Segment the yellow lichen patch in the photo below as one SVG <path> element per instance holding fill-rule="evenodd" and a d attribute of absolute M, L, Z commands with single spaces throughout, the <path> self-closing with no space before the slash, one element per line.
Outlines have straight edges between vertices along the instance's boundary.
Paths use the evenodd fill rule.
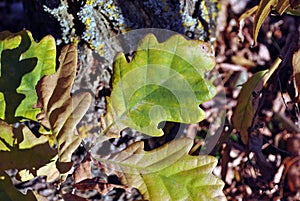
<path fill-rule="evenodd" d="M 198 20 L 198 26 L 196 27 L 200 30 L 203 30 L 204 28 L 200 20 L 198 18 L 197 22 Z"/>
<path fill-rule="evenodd" d="M 100 44 L 102 45 L 99 45 L 96 49 L 97 52 L 99 53 L 103 52 L 104 44 Z"/>
<path fill-rule="evenodd" d="M 73 45 L 77 46 L 80 40 L 78 37 L 73 37 L 72 36 L 71 41 L 73 44 Z"/>
<path fill-rule="evenodd" d="M 108 3 L 107 8 L 113 10 L 114 9 L 114 5 L 110 4 L 109 5 Z"/>
<path fill-rule="evenodd" d="M 207 19 L 209 15 L 209 12 L 207 6 L 205 5 L 205 1 L 202 1 L 201 4 L 202 4 L 201 7 L 202 8 L 201 12 L 203 13 L 202 16 L 203 16 L 205 20 L 209 20 Z"/>
<path fill-rule="evenodd" d="M 89 39 L 88 43 L 91 49 L 95 49 L 95 46 L 91 43 L 94 41 L 90 40 Z"/>
<path fill-rule="evenodd" d="M 85 25 L 86 25 L 86 29 L 89 29 L 91 20 L 90 18 L 86 18 Z"/>
<path fill-rule="evenodd" d="M 87 0 L 86 3 L 86 5 L 91 5 L 95 3 L 97 1 L 93 0 Z"/>

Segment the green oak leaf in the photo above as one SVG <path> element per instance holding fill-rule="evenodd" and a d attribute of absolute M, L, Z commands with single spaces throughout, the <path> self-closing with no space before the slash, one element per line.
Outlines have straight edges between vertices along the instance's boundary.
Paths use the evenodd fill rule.
<path fill-rule="evenodd" d="M 71 89 L 75 78 L 77 63 L 77 52 L 75 46 L 65 46 L 62 50 L 59 60 L 61 65 L 55 74 L 43 77 L 38 83 L 36 87 L 37 94 L 39 98 L 37 105 L 43 110 L 37 117 L 45 127 L 49 125 L 57 144 L 57 148 L 53 148 L 49 143 L 49 136 L 42 135 L 38 137 L 33 134 L 28 127 L 21 125 L 16 129 L 4 121 L 0 120 L 0 157 L 2 162 L 0 164 L 0 171 L 4 171 L 10 169 L 18 169 L 21 180 L 26 181 L 38 175 L 47 175 L 47 180 L 52 181 L 58 178 L 62 174 L 68 172 L 71 167 L 71 155 L 77 149 L 80 144 L 82 139 L 76 132 L 76 126 L 78 122 L 86 112 L 91 102 L 91 95 L 86 92 L 71 96 Z"/>
<path fill-rule="evenodd" d="M 49 175 L 49 172 L 44 174 L 40 174 L 42 169 L 46 166 L 52 163 L 53 159 L 57 154 L 57 150 L 54 149 L 49 145 L 48 138 L 44 136 L 36 137 L 26 126 L 22 125 L 18 126 L 18 128 L 15 128 L 0 119 L 0 156 L 1 160 L 0 167 L 0 171 L 11 169 L 17 169 L 20 171 L 26 170 L 31 173 L 35 176 L 39 175 Z M 55 175 L 58 176 L 58 174 Z"/>
<path fill-rule="evenodd" d="M 93 157 L 100 161 L 107 169 L 108 173 L 112 174 L 113 173 L 118 175 L 121 180 L 122 184 L 137 188 L 142 194 L 144 199 L 153 201 L 168 200 L 192 200 L 196 201 L 203 200 L 226 200 L 222 190 L 224 185 L 223 181 L 212 174 L 212 172 L 217 163 L 217 159 L 214 157 L 205 155 L 199 156 L 195 156 L 187 155 L 193 144 L 193 140 L 188 138 L 179 138 L 168 143 L 159 148 L 149 151 L 143 151 L 144 146 L 143 142 L 137 142 L 131 145 L 121 152 L 104 157 L 99 157 L 92 151 Z"/>
<path fill-rule="evenodd" d="M 0 200 L 3 201 L 14 201 L 18 200 L 27 201 L 35 201 L 37 200 L 31 191 L 27 192 L 27 193 L 28 194 L 24 195 L 19 191 L 16 189 L 12 182 L 10 177 L 5 172 L 0 170 Z"/>
<path fill-rule="evenodd" d="M 22 31 L 15 34 L 8 32 L 1 32 L 0 35 L 0 108 L 0 118 L 10 123 L 16 122 L 24 118 L 36 120 L 36 116 L 40 111 L 37 109 L 32 107 L 37 101 L 37 96 L 35 92 L 35 86 L 40 79 L 45 75 L 49 75 L 55 73 L 56 51 L 56 46 L 54 38 L 51 36 L 46 36 L 38 43 L 35 42 L 30 31 Z"/>
<path fill-rule="evenodd" d="M 212 98 L 215 94 L 215 87 L 204 78 L 205 73 L 214 67 L 215 61 L 210 46 L 204 42 L 193 40 L 188 40 L 180 35 L 175 35 L 171 37 L 165 42 L 159 43 L 153 34 L 148 34 L 143 38 L 138 46 L 134 56 L 130 62 L 127 62 L 125 55 L 121 53 L 116 56 L 114 63 L 114 71 L 112 81 L 112 91 L 111 96 L 107 98 L 107 112 L 105 116 L 101 118 L 103 133 L 107 136 L 112 137 L 118 136 L 120 131 L 127 127 L 129 127 L 151 136 L 163 136 L 163 130 L 157 128 L 158 124 L 163 121 L 169 121 L 187 123 L 195 123 L 205 119 L 205 112 L 199 108 L 199 104 Z"/>
<path fill-rule="evenodd" d="M 59 172 L 55 165 L 55 161 L 57 154 L 57 150 L 53 149 L 49 144 L 47 136 L 42 136 L 36 137 L 25 125 L 20 125 L 16 128 L 13 127 L 0 119 L 0 156 L 1 160 L 0 167 L 0 200 L 27 200 L 31 201 L 36 200 L 34 194 L 30 191 L 25 195 L 19 192 L 12 183 L 10 177 L 5 172 L 5 170 L 14 169 L 19 170 L 18 174 L 21 181 L 27 181 L 34 178 L 36 176 L 47 175 L 47 181 L 53 181 L 59 178 Z"/>

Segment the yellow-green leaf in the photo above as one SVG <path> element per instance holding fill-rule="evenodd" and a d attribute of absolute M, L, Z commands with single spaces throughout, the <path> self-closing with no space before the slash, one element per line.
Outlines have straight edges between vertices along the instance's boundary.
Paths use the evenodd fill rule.
<path fill-rule="evenodd" d="M 0 140 L 0 151 L 10 151 L 10 148 L 14 146 L 14 143 L 15 139 L 14 135 L 10 126 L 8 126 L 6 122 L 0 120 L 0 129 L 1 127 L 0 135 L 1 139 Z"/>
<path fill-rule="evenodd" d="M 3 119 L 9 123 L 13 123 L 24 118 L 36 120 L 36 116 L 40 111 L 32 107 L 37 101 L 37 96 L 35 92 L 35 86 L 40 78 L 45 75 L 49 75 L 55 72 L 56 52 L 56 47 L 54 38 L 51 36 L 46 36 L 38 43 L 35 42 L 30 32 L 28 31 L 22 31 L 15 34 L 8 32 L 1 32 L 0 35 L 0 108 L 0 118 Z"/>
<path fill-rule="evenodd" d="M 139 189 L 145 200 L 157 201 L 166 200 L 191 200 L 195 201 L 204 200 L 214 200 L 218 201 L 226 199 L 222 191 L 224 184 L 222 180 L 213 175 L 212 172 L 217 163 L 217 159 L 211 156 L 195 156 L 187 155 L 193 144 L 193 140 L 188 138 L 180 138 L 151 151 L 143 151 L 143 142 L 138 142 L 131 145 L 121 152 L 105 157 L 98 157 L 94 152 L 93 156 L 103 164 L 107 166 L 109 173 L 113 173 L 118 174 L 123 184 Z"/>
<path fill-rule="evenodd" d="M 255 16 L 254 21 L 253 34 L 254 42 L 256 45 L 257 39 L 257 37 L 260 29 L 264 21 L 271 11 L 271 9 L 277 5 L 278 1 L 279 0 L 261 0 L 257 11 Z"/>
<path fill-rule="evenodd" d="M 52 159 L 57 155 L 57 150 L 51 148 L 48 142 L 48 138 L 44 136 L 37 137 L 25 126 L 21 124 L 18 128 L 14 128 L 5 122 L 0 119 L 0 156 L 1 160 L 0 167 L 0 171 L 11 169 L 17 169 L 21 171 L 27 170 L 28 174 L 30 172 L 33 176 L 37 176 L 36 172 L 40 171 L 40 169 L 47 165 L 51 163 Z"/>
<path fill-rule="evenodd" d="M 179 35 L 174 35 L 164 42 L 159 43 L 153 34 L 149 34 L 142 39 L 138 47 L 132 60 L 128 63 L 123 53 L 117 55 L 114 64 L 114 72 L 112 80 L 112 91 L 111 95 L 107 100 L 107 112 L 102 121 L 103 132 L 108 136 L 118 136 L 120 131 L 127 127 L 129 127 L 151 136 L 159 136 L 163 135 L 163 131 L 157 128 L 158 124 L 163 121 L 169 121 L 187 123 L 195 123 L 205 119 L 205 112 L 199 108 L 199 104 L 212 98 L 215 94 L 215 89 L 213 85 L 204 79 L 204 74 L 214 67 L 215 61 L 210 46 L 206 43 L 194 40 L 188 40 Z"/>

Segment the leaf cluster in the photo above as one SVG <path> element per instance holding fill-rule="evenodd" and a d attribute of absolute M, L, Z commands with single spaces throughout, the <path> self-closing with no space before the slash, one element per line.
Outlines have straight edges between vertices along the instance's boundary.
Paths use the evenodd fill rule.
<path fill-rule="evenodd" d="M 47 181 L 53 181 L 59 177 L 62 181 L 72 168 L 71 156 L 81 143 L 83 137 L 77 133 L 76 126 L 86 112 L 91 102 L 91 95 L 86 92 L 71 96 L 71 89 L 76 75 L 77 59 L 77 48 L 69 44 L 61 50 L 58 69 L 55 73 L 55 59 L 56 52 L 54 39 L 48 35 L 38 43 L 34 42 L 30 32 L 24 31 L 16 34 L 5 32 L 0 34 L 0 58 L 1 62 L 0 91 L 0 156 L 2 160 L 0 167 L 0 200 L 40 199 L 38 195 L 34 199 L 31 191 L 26 197 L 15 190 L 5 170 L 14 168 L 19 170 L 20 181 L 26 181 L 36 176 L 47 175 Z M 107 98 L 108 105 L 107 113 L 102 119 L 103 135 L 109 138 L 116 136 L 126 127 L 132 128 L 151 136 L 158 136 L 163 135 L 163 131 L 156 128 L 161 121 L 171 121 L 187 123 L 195 123 L 205 118 L 204 112 L 199 108 L 199 104 L 212 98 L 216 94 L 213 85 L 204 79 L 204 73 L 212 68 L 215 62 L 208 44 L 197 41 L 188 40 L 176 34 L 163 43 L 159 43 L 154 36 L 150 34 L 144 37 L 138 47 L 132 60 L 128 63 L 123 53 L 117 56 L 114 63 L 113 88 L 111 96 Z M 191 156 L 187 154 L 193 144 L 193 139 L 182 138 L 173 141 L 161 147 L 148 152 L 143 150 L 143 143 L 139 142 L 131 145 L 121 152 L 101 157 L 94 152 L 92 156 L 106 165 L 108 170 L 119 175 L 124 185 L 138 188 L 145 199 L 154 200 L 216 200 L 225 199 L 222 190 L 224 183 L 211 174 L 217 162 L 216 158 L 209 156 Z M 12 123 L 26 120 L 39 121 L 41 128 L 39 134 L 34 134 L 26 125 L 13 126 Z"/>
<path fill-rule="evenodd" d="M 1 200 L 19 200 L 20 197 L 24 197 L 13 186 L 4 170 L 15 169 L 19 170 L 19 176 L 21 181 L 26 181 L 36 176 L 47 175 L 48 181 L 53 181 L 63 174 L 68 172 L 71 168 L 71 155 L 81 143 L 81 138 L 76 132 L 75 126 L 85 113 L 88 108 L 91 101 L 91 94 L 84 93 L 71 97 L 70 92 L 75 77 L 77 62 L 77 52 L 75 47 L 71 46 L 67 46 L 63 49 L 59 60 L 61 65 L 55 74 L 56 61 L 56 51 L 55 40 L 50 36 L 45 37 L 38 43 L 34 42 L 30 32 L 25 31 L 16 34 L 12 34 L 7 32 L 0 33 L 1 55 L 1 82 L 2 92 L 1 101 L 2 105 L 1 110 L 2 115 L 0 122 L 1 133 L 0 150 L 1 163 L 0 167 L 1 177 L 1 186 L 4 186 L 0 196 Z M 10 125 L 13 123 L 27 120 L 40 120 L 42 126 L 48 129 L 51 134 L 43 135 L 44 134 L 35 135 L 26 125 Z M 26 199 L 35 200 L 27 196 Z"/>

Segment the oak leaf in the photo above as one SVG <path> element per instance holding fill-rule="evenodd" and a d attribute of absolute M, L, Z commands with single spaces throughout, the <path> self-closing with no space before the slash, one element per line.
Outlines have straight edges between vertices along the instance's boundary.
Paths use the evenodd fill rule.
<path fill-rule="evenodd" d="M 215 61 L 210 46 L 204 42 L 193 40 L 188 40 L 180 35 L 174 35 L 164 42 L 159 43 L 153 34 L 148 34 L 143 38 L 138 46 L 134 56 L 129 63 L 123 53 L 118 54 L 114 62 L 114 72 L 112 80 L 112 93 L 107 99 L 107 113 L 101 120 L 104 135 L 115 137 L 118 136 L 120 131 L 128 127 L 136 130 L 151 136 L 163 136 L 163 130 L 157 128 L 159 123 L 163 121 L 169 121 L 187 123 L 195 123 L 205 119 L 205 113 L 198 105 L 212 98 L 215 94 L 215 89 L 213 85 L 205 79 L 205 73 L 214 67 Z"/>
<path fill-rule="evenodd" d="M 102 163 L 106 165 L 108 172 L 116 174 L 121 178 L 122 184 L 137 188 L 143 196 L 145 200 L 159 201 L 160 200 L 218 200 L 226 200 L 222 190 L 224 184 L 222 180 L 213 175 L 212 172 L 217 163 L 217 159 L 214 157 L 205 155 L 201 156 L 195 156 L 187 155 L 193 144 L 193 140 L 188 138 L 180 138 L 151 151 L 143 151 L 144 142 L 137 142 L 131 145 L 121 152 L 102 157 L 97 156 L 95 148 L 93 156 Z"/>

